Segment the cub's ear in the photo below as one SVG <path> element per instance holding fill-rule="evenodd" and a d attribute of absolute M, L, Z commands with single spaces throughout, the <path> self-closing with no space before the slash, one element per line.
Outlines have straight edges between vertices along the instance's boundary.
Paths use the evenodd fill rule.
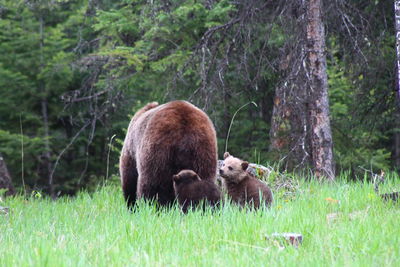
<path fill-rule="evenodd" d="M 177 175 L 173 175 L 172 179 L 173 177 L 173 181 L 177 182 L 178 180 L 179 182 L 179 176 Z"/>
<path fill-rule="evenodd" d="M 249 163 L 246 161 L 245 161 L 241 163 L 242 169 L 245 170 L 248 168 Z"/>
<path fill-rule="evenodd" d="M 229 152 L 225 152 L 224 155 L 224 159 L 225 159 L 230 156 Z"/>

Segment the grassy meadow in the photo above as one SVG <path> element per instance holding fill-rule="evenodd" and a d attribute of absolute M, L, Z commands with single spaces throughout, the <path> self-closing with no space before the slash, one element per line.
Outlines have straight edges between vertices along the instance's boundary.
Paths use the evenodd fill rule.
<path fill-rule="evenodd" d="M 9 214 L 0 213 L 0 266 L 400 266 L 400 203 L 384 202 L 375 194 L 372 184 L 365 182 L 340 182 L 329 184 L 300 181 L 295 192 L 275 191 L 275 202 L 271 208 L 251 212 L 225 203 L 218 211 L 192 212 L 184 216 L 176 205 L 173 209 L 158 210 L 150 203 L 140 202 L 137 212 L 127 212 L 120 188 L 115 185 L 102 186 L 94 193 L 80 192 L 77 197 L 63 197 L 54 201 L 36 194 L 28 198 L 16 197 L 1 200 L 0 206 L 9 207 Z M 275 232 L 294 232 L 303 234 L 303 243 L 297 248 L 278 240 L 265 238 Z M 381 187 L 381 192 L 400 191 L 400 179 L 391 177 Z"/>

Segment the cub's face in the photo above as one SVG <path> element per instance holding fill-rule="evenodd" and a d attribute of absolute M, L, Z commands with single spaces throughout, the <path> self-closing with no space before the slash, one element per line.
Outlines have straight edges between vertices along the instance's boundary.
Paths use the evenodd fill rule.
<path fill-rule="evenodd" d="M 178 185 L 182 183 L 188 183 L 197 181 L 201 181 L 200 177 L 194 171 L 190 170 L 183 170 L 178 173 L 179 174 L 173 175 L 173 180 L 176 185 Z"/>
<path fill-rule="evenodd" d="M 238 158 L 236 158 L 232 156 L 227 152 L 225 152 L 224 157 L 224 161 L 219 171 L 220 176 L 228 180 L 234 182 L 239 182 L 242 178 L 242 177 L 246 175 L 246 170 L 248 166 L 248 162 L 242 160 Z"/>

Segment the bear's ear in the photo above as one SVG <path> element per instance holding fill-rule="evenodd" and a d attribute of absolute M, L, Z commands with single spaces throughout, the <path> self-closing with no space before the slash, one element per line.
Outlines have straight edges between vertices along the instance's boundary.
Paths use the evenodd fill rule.
<path fill-rule="evenodd" d="M 245 161 L 241 163 L 242 169 L 245 170 L 248 168 L 249 163 L 246 161 Z"/>
<path fill-rule="evenodd" d="M 230 156 L 229 152 L 225 152 L 224 155 L 224 159 L 225 159 Z"/>
<path fill-rule="evenodd" d="M 173 177 L 173 181 L 177 182 L 179 180 L 179 176 L 177 175 L 173 175 L 172 179 Z"/>

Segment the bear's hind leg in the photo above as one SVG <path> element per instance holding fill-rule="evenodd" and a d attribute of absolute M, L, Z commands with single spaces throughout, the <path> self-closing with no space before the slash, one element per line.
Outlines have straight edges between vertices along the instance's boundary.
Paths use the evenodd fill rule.
<path fill-rule="evenodd" d="M 120 159 L 120 171 L 122 186 L 122 188 L 125 200 L 128 207 L 128 208 L 132 208 L 135 203 L 136 199 L 137 184 L 138 176 L 135 159 L 126 154 L 123 154 Z"/>
<path fill-rule="evenodd" d="M 175 195 L 173 189 L 172 182 L 172 175 L 166 175 L 163 180 L 157 182 L 159 184 L 150 182 L 154 180 L 154 177 L 160 177 L 161 174 L 156 174 L 158 175 L 153 176 L 152 175 L 153 179 L 146 177 L 139 177 L 139 179 L 137 191 L 137 195 L 138 199 L 143 198 L 147 200 L 156 201 L 162 206 L 167 206 L 173 203 L 175 199 Z M 170 176 L 171 178 L 166 178 Z"/>

